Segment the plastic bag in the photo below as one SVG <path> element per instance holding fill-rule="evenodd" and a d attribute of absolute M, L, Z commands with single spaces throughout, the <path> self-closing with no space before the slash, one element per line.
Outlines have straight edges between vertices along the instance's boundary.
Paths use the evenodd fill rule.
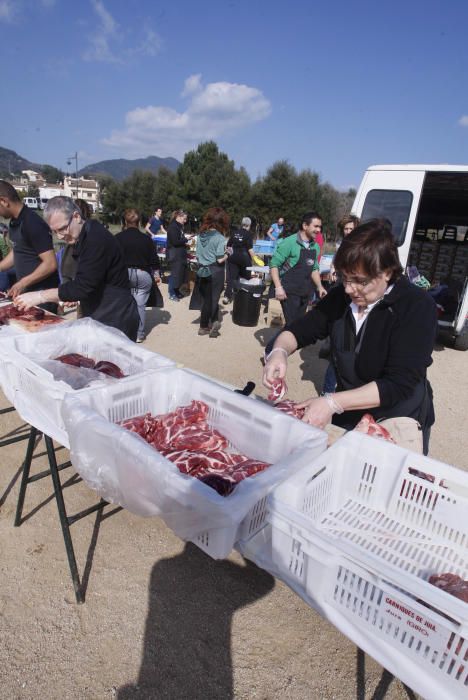
<path fill-rule="evenodd" d="M 248 398 L 186 370 L 170 369 L 155 373 L 155 381 L 141 381 L 137 377 L 126 380 L 127 399 L 116 385 L 78 395 L 68 394 L 64 402 L 62 412 L 69 438 L 72 462 L 84 481 L 106 500 L 120 505 L 140 516 L 160 516 L 181 539 L 192 540 L 209 530 L 226 529 L 224 541 L 212 556 L 220 558 L 228 555 L 234 544 L 238 527 L 248 513 L 270 490 L 325 449 L 327 438 L 325 433 L 284 415 L 261 402 Z M 113 415 L 122 420 L 150 411 L 154 416 L 188 403 L 193 399 L 201 399 L 210 406 L 209 424 L 226 436 L 234 450 L 253 458 L 272 463 L 267 469 L 240 482 L 229 497 L 224 498 L 196 478 L 180 473 L 176 465 L 169 461 L 139 436 L 109 421 L 106 416 Z"/>
<path fill-rule="evenodd" d="M 62 381 L 75 390 L 78 390 L 89 386 L 94 382 L 114 382 L 118 380 L 94 369 L 73 366 L 53 359 L 40 361 L 34 358 L 36 364 L 51 373 L 55 381 Z"/>

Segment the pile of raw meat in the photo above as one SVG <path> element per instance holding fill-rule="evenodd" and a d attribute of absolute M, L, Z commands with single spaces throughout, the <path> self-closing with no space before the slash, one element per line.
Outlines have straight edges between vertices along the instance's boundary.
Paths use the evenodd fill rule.
<path fill-rule="evenodd" d="M 53 315 L 46 315 L 46 312 L 42 309 L 35 307 L 33 307 L 27 310 L 22 310 L 13 304 L 0 308 L 0 325 L 7 325 L 11 319 L 19 319 L 28 322 L 35 322 L 39 321 L 44 325 L 50 325 L 61 322 L 62 319 Z"/>
<path fill-rule="evenodd" d="M 170 413 L 154 416 L 149 414 L 124 421 L 121 426 L 131 431 L 135 432 L 177 466 L 180 472 L 197 478 L 224 496 L 231 494 L 238 482 L 267 468 L 270 464 L 228 451 L 228 439 L 207 424 L 209 406 L 202 401 L 194 400 L 187 406 L 182 406 Z"/>
<path fill-rule="evenodd" d="M 71 353 L 54 358 L 55 360 L 74 367 L 94 370 L 102 373 L 114 378 L 119 379 L 125 376 L 121 369 L 113 363 L 108 361 L 102 361 L 96 362 L 91 358 L 86 357 L 78 353 Z"/>
<path fill-rule="evenodd" d="M 460 599 L 461 600 L 468 603 L 468 581 L 455 574 L 449 573 L 445 573 L 441 574 L 434 574 L 429 577 L 429 583 Z"/>

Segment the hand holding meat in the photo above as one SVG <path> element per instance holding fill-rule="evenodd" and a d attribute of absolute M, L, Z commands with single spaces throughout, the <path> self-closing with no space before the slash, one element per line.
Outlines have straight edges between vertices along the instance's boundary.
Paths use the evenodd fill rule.
<path fill-rule="evenodd" d="M 19 281 L 12 285 L 8 291 L 8 296 L 14 300 L 23 292 L 25 287 L 24 286 L 21 282 L 22 281 Z"/>
<path fill-rule="evenodd" d="M 14 298 L 14 303 L 21 309 L 28 309 L 34 306 L 38 306 L 39 304 L 44 303 L 43 295 L 41 291 L 37 291 L 35 292 L 27 292 L 19 295 Z"/>
<path fill-rule="evenodd" d="M 268 357 L 264 368 L 263 377 L 263 383 L 268 389 L 272 390 L 276 380 L 285 378 L 287 369 L 287 351 L 281 348 L 274 348 Z"/>
<path fill-rule="evenodd" d="M 303 421 L 318 428 L 323 428 L 330 424 L 334 412 L 330 405 L 325 397 L 317 397 L 297 404 L 297 409 L 305 409 L 304 412 Z"/>

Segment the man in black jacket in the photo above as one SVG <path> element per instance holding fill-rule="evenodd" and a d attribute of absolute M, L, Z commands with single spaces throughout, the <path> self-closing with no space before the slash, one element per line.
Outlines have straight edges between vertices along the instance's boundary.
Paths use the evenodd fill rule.
<path fill-rule="evenodd" d="M 74 244 L 74 255 L 77 259 L 77 266 L 75 278 L 62 284 L 56 288 L 22 294 L 16 300 L 19 306 L 25 308 L 45 302 L 80 302 L 82 314 L 122 331 L 132 340 L 136 340 L 139 318 L 136 303 L 130 292 L 128 275 L 120 247 L 114 236 L 96 220 L 83 221 L 80 210 L 70 197 L 54 197 L 49 200 L 44 211 L 44 217 L 57 237 L 69 244 Z"/>

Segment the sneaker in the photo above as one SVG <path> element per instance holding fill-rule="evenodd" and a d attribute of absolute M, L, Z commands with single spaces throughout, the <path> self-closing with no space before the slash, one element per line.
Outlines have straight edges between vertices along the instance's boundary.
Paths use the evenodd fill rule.
<path fill-rule="evenodd" d="M 169 298 L 172 301 L 178 302 L 180 301 L 179 297 L 178 297 L 175 295 L 170 295 Z"/>
<path fill-rule="evenodd" d="M 180 292 L 176 292 L 175 296 L 180 300 L 184 298 L 185 295 Z"/>
<path fill-rule="evenodd" d="M 136 343 L 143 343 L 145 339 L 145 336 L 141 337 L 140 337 L 136 339 Z"/>
<path fill-rule="evenodd" d="M 210 329 L 209 334 L 210 338 L 215 338 L 219 336 L 220 335 L 219 330 L 222 324 L 218 321 L 214 321 L 212 324 L 211 331 Z"/>
<path fill-rule="evenodd" d="M 205 335 L 210 335 L 211 337 L 211 332 L 209 328 L 204 328 L 200 327 L 198 331 L 198 335 L 202 336 Z"/>

